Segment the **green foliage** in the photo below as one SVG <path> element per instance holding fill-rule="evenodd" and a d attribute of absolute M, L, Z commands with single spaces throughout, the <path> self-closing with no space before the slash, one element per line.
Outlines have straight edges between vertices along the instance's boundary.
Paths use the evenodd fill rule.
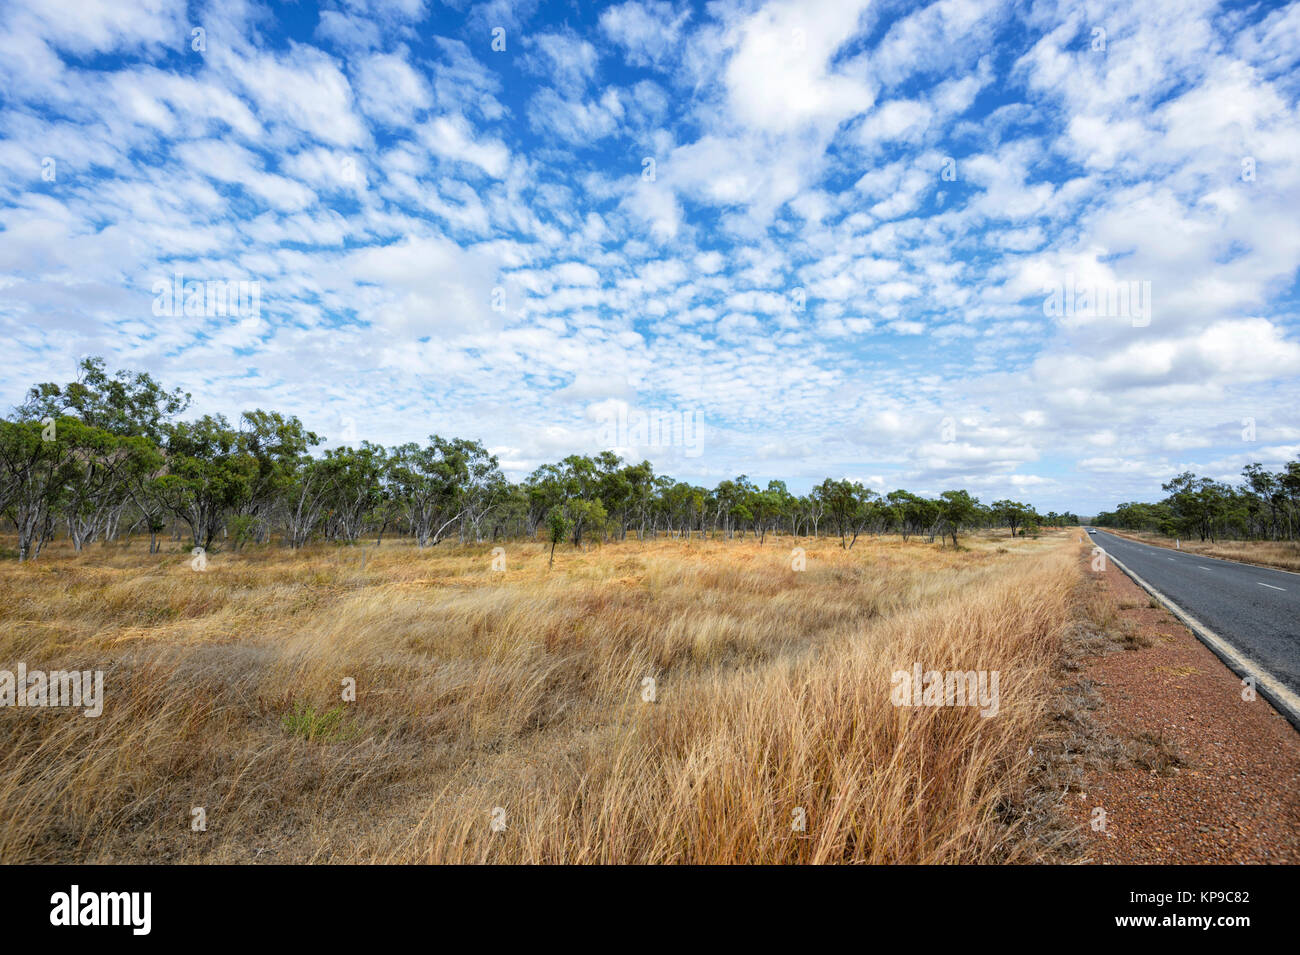
<path fill-rule="evenodd" d="M 1011 536 L 1016 536 L 1017 528 L 1036 519 L 1032 508 L 1022 503 L 1005 499 L 994 502 L 990 507 L 991 512 L 995 520 L 1009 528 Z"/>
<path fill-rule="evenodd" d="M 250 515 L 233 515 L 227 522 L 227 530 L 233 549 L 237 551 L 241 549 L 245 543 L 253 539 L 257 519 Z"/>
<path fill-rule="evenodd" d="M 569 532 L 570 522 L 562 509 L 555 508 L 548 515 L 547 519 L 550 543 L 554 546 L 563 541 Z"/>
<path fill-rule="evenodd" d="M 167 471 L 154 482 L 154 490 L 162 503 L 175 517 L 189 525 L 194 545 L 210 549 L 229 512 L 238 510 L 250 501 L 259 475 L 259 460 L 247 451 L 239 435 L 221 415 L 168 426 Z"/>
<path fill-rule="evenodd" d="M 295 417 L 260 409 L 243 412 L 235 428 L 221 415 L 177 421 L 190 396 L 165 390 L 149 376 L 119 371 L 110 378 L 101 359 L 85 360 L 74 383 L 36 385 L 10 419 L 0 420 L 0 511 L 18 530 L 18 558 L 35 558 L 44 542 L 65 530 L 75 547 L 139 527 L 149 531 L 153 548 L 160 533 L 187 527 L 194 544 L 210 549 L 224 535 L 236 549 L 263 539 L 298 548 L 315 539 L 353 543 L 369 532 L 379 545 L 389 527 L 429 547 L 455 534 L 464 540 L 518 536 L 534 538 L 543 526 L 554 549 L 565 538 L 580 547 L 588 541 L 665 532 L 686 539 L 709 535 L 819 535 L 829 529 L 848 550 L 864 532 L 958 541 L 962 532 L 975 527 L 1001 527 L 1016 535 L 1080 523 L 1071 512 L 1039 514 L 1030 504 L 1003 498 L 986 507 L 964 490 L 948 490 L 934 499 L 898 488 L 882 496 L 856 481 L 828 477 L 802 496 L 775 478 L 762 486 L 743 474 L 708 488 L 655 473 L 650 461 L 626 462 L 613 451 L 572 455 L 537 468 L 520 484 L 508 482 L 494 457 L 477 441 L 431 435 L 426 445 L 413 442 L 389 449 L 366 442 L 314 452 L 325 441 Z M 1300 532 L 1300 460 L 1272 473 L 1257 463 L 1246 466 L 1240 487 L 1184 472 L 1165 484 L 1166 499 L 1153 504 L 1130 502 L 1096 518 L 1097 524 L 1185 535 L 1291 538 Z"/>
<path fill-rule="evenodd" d="M 845 549 L 851 549 L 862 530 L 874 520 L 887 523 L 891 515 L 889 509 L 880 503 L 877 495 L 859 483 L 827 478 L 822 484 L 813 489 L 813 493 L 823 505 L 826 518 L 835 528 L 841 539 L 841 546 Z"/>
<path fill-rule="evenodd" d="M 498 462 L 477 442 L 460 439 L 445 439 L 437 435 L 430 435 L 430 444 L 424 447 L 411 443 L 395 448 L 389 458 L 388 477 L 396 498 L 403 508 L 413 533 L 420 547 L 438 544 L 453 525 L 483 503 L 482 498 L 500 487 Z"/>
<path fill-rule="evenodd" d="M 548 566 L 553 564 L 555 547 L 564 540 L 570 529 L 571 525 L 568 517 L 560 506 L 555 506 L 550 511 L 547 518 L 551 548 Z"/>
<path fill-rule="evenodd" d="M 1100 513 L 1092 520 L 1096 525 L 1136 531 L 1149 531 L 1172 537 L 1195 537 L 1205 541 L 1225 537 L 1253 539 L 1294 539 L 1300 530 L 1300 461 L 1291 461 L 1279 472 L 1269 472 L 1258 462 L 1247 465 L 1242 472 L 1243 480 L 1239 487 L 1184 471 L 1161 486 L 1168 496 L 1156 503 L 1128 502 L 1119 505 L 1114 511 Z"/>
<path fill-rule="evenodd" d="M 148 374 L 119 371 L 110 378 L 106 373 L 103 358 L 89 357 L 79 364 L 80 375 L 77 381 L 61 386 L 54 383 L 42 383 L 31 388 L 24 403 L 18 410 L 19 420 L 31 421 L 65 416 L 118 436 L 143 436 L 156 445 L 163 442 L 165 423 L 189 407 L 190 395 L 179 390 L 167 392 Z"/>
<path fill-rule="evenodd" d="M 939 506 L 941 522 L 946 533 L 951 537 L 954 548 L 958 543 L 958 532 L 974 523 L 982 515 L 978 499 L 973 497 L 965 490 L 950 490 L 941 493 Z"/>
<path fill-rule="evenodd" d="M 328 710 L 318 711 L 309 704 L 297 703 L 291 711 L 283 716 L 281 724 L 283 729 L 292 734 L 313 742 L 332 743 L 354 738 L 358 735 L 358 729 L 348 724 L 343 706 L 336 706 Z"/>

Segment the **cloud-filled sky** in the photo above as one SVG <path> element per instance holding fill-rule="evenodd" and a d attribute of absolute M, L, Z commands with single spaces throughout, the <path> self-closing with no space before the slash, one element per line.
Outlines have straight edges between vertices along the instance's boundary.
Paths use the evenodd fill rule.
<path fill-rule="evenodd" d="M 70 379 L 81 356 L 96 355 L 193 392 L 195 413 L 284 410 L 331 440 L 419 441 L 431 433 L 481 439 L 515 479 L 543 462 L 609 445 L 609 422 L 660 412 L 703 423 L 689 441 L 616 430 L 621 452 L 710 487 L 723 477 L 784 478 L 799 492 L 829 474 L 928 494 L 963 485 L 986 501 L 1005 496 L 1084 513 L 1158 495 L 1160 483 L 1185 468 L 1229 480 L 1250 460 L 1276 466 L 1300 453 L 1300 4 L 901 2 L 530 3 L 339 0 L 315 6 L 228 2 L 4 0 L 0 42 L 0 401 L 13 406 L 33 382 Z M 249 295 L 225 308 L 186 308 L 170 289 L 207 293 L 241 281 Z"/>

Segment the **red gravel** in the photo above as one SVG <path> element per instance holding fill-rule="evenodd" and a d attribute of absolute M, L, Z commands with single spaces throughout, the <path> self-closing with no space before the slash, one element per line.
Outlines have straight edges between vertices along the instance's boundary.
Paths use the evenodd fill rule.
<path fill-rule="evenodd" d="M 1167 610 L 1149 608 L 1149 596 L 1108 561 L 1104 582 L 1120 603 L 1120 616 L 1154 641 L 1149 648 L 1117 650 L 1084 660 L 1084 676 L 1094 681 L 1104 703 L 1094 715 L 1100 725 L 1120 740 L 1163 738 L 1172 742 L 1177 764 L 1157 770 L 1130 768 L 1089 772 L 1084 793 L 1067 796 L 1067 811 L 1085 830 L 1084 860 L 1101 863 L 1300 863 L 1300 735 L 1264 698 L 1242 701 L 1242 683 Z M 1094 806 L 1106 810 L 1105 831 L 1094 831 L 1090 825 Z M 1150 745 L 1135 743 L 1135 748 L 1150 751 Z"/>

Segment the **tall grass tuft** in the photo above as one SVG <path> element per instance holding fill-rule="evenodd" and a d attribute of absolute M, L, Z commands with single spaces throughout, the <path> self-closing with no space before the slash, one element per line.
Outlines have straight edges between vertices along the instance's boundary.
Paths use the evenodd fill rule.
<path fill-rule="evenodd" d="M 1029 861 L 1036 853 L 1015 810 L 1053 689 L 1051 668 L 1080 574 L 1075 532 L 1031 539 L 975 538 L 960 552 L 915 541 L 862 540 L 848 553 L 829 540 L 630 541 L 577 551 L 531 543 L 507 544 L 509 572 L 491 571 L 491 545 L 371 548 L 367 558 L 323 546 L 292 553 L 268 547 L 212 556 L 207 572 L 191 570 L 186 552 L 148 556 L 142 548 L 94 547 L 78 555 L 54 546 L 35 563 L 0 565 L 0 667 L 103 669 L 106 704 L 99 719 L 59 709 L 0 709 L 0 862 L 452 862 L 779 863 Z M 895 707 L 890 676 L 916 662 L 928 669 L 1000 671 L 1000 711 L 987 719 L 972 707 Z M 790 569 L 793 546 L 806 549 L 807 570 Z M 189 827 L 194 807 L 206 810 L 207 832 Z M 344 681 L 355 681 L 355 702 L 343 699 Z"/>

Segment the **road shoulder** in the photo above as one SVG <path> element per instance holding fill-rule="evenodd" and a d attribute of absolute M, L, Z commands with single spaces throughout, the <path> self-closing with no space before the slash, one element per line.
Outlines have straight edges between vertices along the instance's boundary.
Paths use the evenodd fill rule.
<path fill-rule="evenodd" d="M 1065 810 L 1083 832 L 1082 859 L 1102 863 L 1300 863 L 1300 735 L 1261 695 L 1244 701 L 1242 682 L 1180 622 L 1109 561 L 1100 574 L 1085 568 L 1102 599 L 1114 601 L 1112 627 L 1123 637 L 1107 649 L 1080 659 L 1080 678 L 1094 693 L 1093 719 L 1110 741 L 1108 758 L 1092 761 L 1083 776 L 1081 790 L 1067 795 Z"/>

